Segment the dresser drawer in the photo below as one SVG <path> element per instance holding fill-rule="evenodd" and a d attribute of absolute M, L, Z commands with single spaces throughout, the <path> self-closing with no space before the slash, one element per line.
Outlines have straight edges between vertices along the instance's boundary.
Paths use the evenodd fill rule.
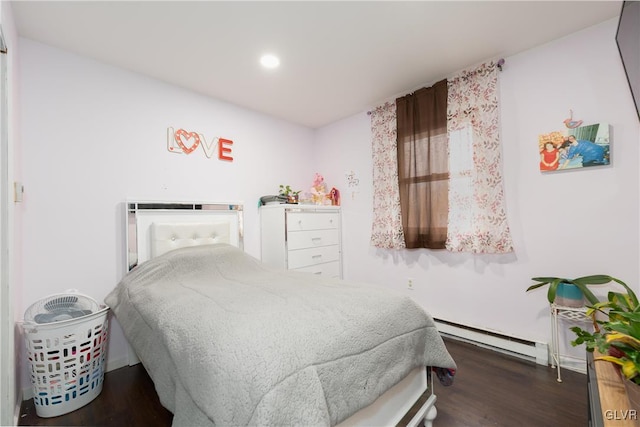
<path fill-rule="evenodd" d="M 323 230 L 301 231 L 289 231 L 287 234 L 287 246 L 289 250 L 301 249 L 333 245 L 339 245 L 339 233 L 337 229 L 325 229 Z"/>
<path fill-rule="evenodd" d="M 341 229 L 342 223 L 340 206 L 332 206 L 279 204 L 260 206 L 260 228 L 261 260 L 268 265 L 280 268 L 303 271 L 314 274 L 320 274 L 326 277 L 341 277 L 342 268 Z"/>
<path fill-rule="evenodd" d="M 286 227 L 288 231 L 299 231 L 323 229 L 338 229 L 340 223 L 339 218 L 339 213 L 335 212 L 289 212 L 286 217 Z"/>
<path fill-rule="evenodd" d="M 337 261 L 333 261 L 335 262 L 324 263 L 302 268 L 295 269 L 294 271 L 305 272 L 317 275 L 333 278 L 340 278 L 340 263 Z"/>
<path fill-rule="evenodd" d="M 330 246 L 326 246 L 315 248 L 292 250 L 288 250 L 288 269 L 295 269 L 333 261 L 338 261 L 340 256 L 338 245 L 334 245 Z"/>

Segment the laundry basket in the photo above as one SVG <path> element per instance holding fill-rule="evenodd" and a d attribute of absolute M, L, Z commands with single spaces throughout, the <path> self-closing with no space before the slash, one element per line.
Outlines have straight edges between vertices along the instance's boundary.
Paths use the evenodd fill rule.
<path fill-rule="evenodd" d="M 25 312 L 23 325 L 34 395 L 34 401 L 37 415 L 41 417 L 54 417 L 71 412 L 89 403 L 99 395 L 103 387 L 105 357 L 108 334 L 107 316 L 109 308 L 99 304 L 93 299 L 74 290 L 70 290 L 63 294 L 52 295 L 33 304 Z"/>

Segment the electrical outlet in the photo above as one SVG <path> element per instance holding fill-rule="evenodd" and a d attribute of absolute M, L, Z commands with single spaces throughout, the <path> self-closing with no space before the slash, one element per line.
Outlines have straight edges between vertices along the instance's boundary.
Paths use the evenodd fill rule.
<path fill-rule="evenodd" d="M 407 284 L 407 288 L 410 290 L 413 290 L 413 280 L 412 278 L 408 278 Z"/>

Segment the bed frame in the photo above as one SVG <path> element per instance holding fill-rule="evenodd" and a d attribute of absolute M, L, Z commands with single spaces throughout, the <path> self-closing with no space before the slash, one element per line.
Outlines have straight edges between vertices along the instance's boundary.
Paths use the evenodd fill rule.
<path fill-rule="evenodd" d="M 195 203 L 177 202 L 173 203 L 159 202 L 128 202 L 126 215 L 127 225 L 127 271 L 131 270 L 138 264 L 170 250 L 188 246 L 217 243 L 228 243 L 243 249 L 243 204 L 226 203 Z"/>
<path fill-rule="evenodd" d="M 173 249 L 188 246 L 217 243 L 228 243 L 243 249 L 243 206 L 239 203 L 146 202 L 127 202 L 126 216 L 127 244 L 127 272 L 140 263 Z M 410 374 L 380 397 L 372 404 L 340 423 L 338 427 L 382 425 L 402 425 L 411 427 L 423 424 L 427 427 L 432 427 L 437 411 L 435 407 L 436 397 L 433 393 L 433 379 L 430 368 L 415 368 Z M 129 365 L 140 363 L 133 349 L 129 348 Z"/>

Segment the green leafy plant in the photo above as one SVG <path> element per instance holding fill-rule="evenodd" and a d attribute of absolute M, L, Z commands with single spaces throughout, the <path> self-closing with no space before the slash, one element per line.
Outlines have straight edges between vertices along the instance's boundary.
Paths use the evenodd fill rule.
<path fill-rule="evenodd" d="M 289 197 L 290 196 L 296 196 L 302 191 L 295 191 L 289 186 L 291 185 L 280 185 L 279 188 L 279 194 L 285 196 Z"/>
<path fill-rule="evenodd" d="M 561 283 L 573 284 L 579 289 L 590 304 L 597 304 L 599 301 L 597 297 L 588 288 L 589 285 L 602 285 L 614 281 L 623 284 L 628 290 L 628 287 L 618 279 L 612 277 L 607 275 L 591 275 L 573 279 L 554 277 L 535 277 L 531 279 L 539 283 L 537 283 L 528 287 L 527 292 L 541 287 L 547 285 L 549 286 L 547 294 L 548 301 L 552 304 L 555 300 L 558 286 Z"/>
<path fill-rule="evenodd" d="M 559 283 L 571 283 L 577 286 L 589 302 L 586 313 L 593 320 L 593 331 L 583 329 L 577 326 L 570 328 L 576 335 L 576 339 L 571 342 L 572 346 L 585 345 L 587 351 L 598 350 L 602 355 L 598 356 L 595 360 L 607 361 L 619 365 L 624 376 L 640 386 L 640 307 L 637 296 L 629 286 L 619 279 L 606 275 L 596 275 L 572 279 L 549 277 L 543 277 L 533 278 L 537 283 L 529 287 L 527 292 L 549 284 L 548 295 L 549 303 L 554 301 Z M 624 292 L 609 291 L 605 301 L 601 301 L 588 289 L 588 285 L 602 285 L 610 282 L 616 282 L 624 288 Z"/>
<path fill-rule="evenodd" d="M 577 326 L 570 328 L 578 337 L 570 343 L 574 346 L 584 344 L 588 352 L 597 349 L 602 355 L 595 359 L 608 361 L 619 365 L 624 376 L 640 386 L 640 307 L 636 294 L 624 283 L 616 281 L 626 287 L 626 293 L 609 291 L 606 301 L 599 302 L 588 308 L 587 314 L 594 319 L 594 332 L 587 331 Z M 605 315 L 605 320 L 596 320 L 596 313 L 601 313 Z"/>

